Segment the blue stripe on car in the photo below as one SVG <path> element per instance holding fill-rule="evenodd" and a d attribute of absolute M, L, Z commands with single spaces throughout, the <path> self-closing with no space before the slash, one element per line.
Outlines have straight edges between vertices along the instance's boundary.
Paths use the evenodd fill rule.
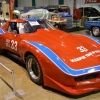
<path fill-rule="evenodd" d="M 0 30 L 0 34 L 4 34 L 4 32 L 1 28 Z"/>
<path fill-rule="evenodd" d="M 29 21 L 33 21 L 42 20 L 39 18 L 25 18 L 25 20 Z"/>
<path fill-rule="evenodd" d="M 24 40 L 24 41 L 33 46 L 40 50 L 43 54 L 51 60 L 58 68 L 66 74 L 69 75 L 73 76 L 77 76 L 86 74 L 94 72 L 100 71 L 100 65 L 96 66 L 93 66 L 89 68 L 79 69 L 81 70 L 75 70 L 71 68 L 61 60 L 61 58 L 57 56 L 54 52 L 45 46 L 41 44 L 35 42 L 31 42 L 27 41 Z"/>

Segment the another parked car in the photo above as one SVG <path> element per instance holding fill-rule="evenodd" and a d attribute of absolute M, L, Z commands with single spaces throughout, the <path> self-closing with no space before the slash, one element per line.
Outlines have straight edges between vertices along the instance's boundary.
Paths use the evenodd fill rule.
<path fill-rule="evenodd" d="M 91 17 L 96 16 L 100 16 L 100 9 L 94 6 L 86 6 L 84 7 L 80 7 L 81 11 L 82 9 L 81 15 L 84 16 Z"/>
<path fill-rule="evenodd" d="M 90 31 L 91 34 L 96 37 L 96 36 L 100 36 L 100 18 L 97 18 L 93 17 L 95 18 L 91 17 L 89 18 L 92 19 L 85 22 L 84 23 L 84 28 L 85 28 Z"/>

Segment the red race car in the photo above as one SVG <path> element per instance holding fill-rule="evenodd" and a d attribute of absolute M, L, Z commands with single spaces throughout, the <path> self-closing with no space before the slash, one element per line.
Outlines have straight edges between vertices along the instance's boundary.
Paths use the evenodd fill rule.
<path fill-rule="evenodd" d="M 97 39 L 91 36 L 78 34 L 70 34 L 54 28 L 48 21 L 43 19 L 43 20 L 36 18 L 30 18 L 28 19 L 16 19 L 7 21 L 5 25 L 4 26 L 0 28 L 0 50 L 2 51 L 6 50 L 20 56 L 21 59 L 25 62 L 26 66 L 26 68 L 31 79 L 34 83 L 39 84 L 43 83 L 44 85 L 55 89 L 71 95 L 79 95 L 93 91 L 98 90 L 100 90 L 100 41 Z"/>

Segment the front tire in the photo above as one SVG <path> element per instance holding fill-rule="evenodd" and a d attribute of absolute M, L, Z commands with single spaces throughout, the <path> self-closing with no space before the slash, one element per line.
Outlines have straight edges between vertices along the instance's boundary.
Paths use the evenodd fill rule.
<path fill-rule="evenodd" d="M 98 27 L 92 27 L 92 30 L 91 31 L 93 36 L 97 37 L 100 36 L 100 28 Z"/>
<path fill-rule="evenodd" d="M 0 55 L 7 54 L 7 50 L 3 49 L 0 49 Z"/>
<path fill-rule="evenodd" d="M 28 55 L 26 59 L 26 67 L 29 75 L 32 81 L 37 84 L 41 84 L 43 81 L 43 77 L 41 68 L 39 63 L 37 59 L 32 55 Z"/>

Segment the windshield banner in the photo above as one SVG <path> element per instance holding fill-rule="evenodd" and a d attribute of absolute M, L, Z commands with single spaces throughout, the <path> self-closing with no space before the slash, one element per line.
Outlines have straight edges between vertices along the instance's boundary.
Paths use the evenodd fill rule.
<path fill-rule="evenodd" d="M 85 4 L 89 4 L 96 3 L 100 3 L 100 0 L 85 0 Z"/>

